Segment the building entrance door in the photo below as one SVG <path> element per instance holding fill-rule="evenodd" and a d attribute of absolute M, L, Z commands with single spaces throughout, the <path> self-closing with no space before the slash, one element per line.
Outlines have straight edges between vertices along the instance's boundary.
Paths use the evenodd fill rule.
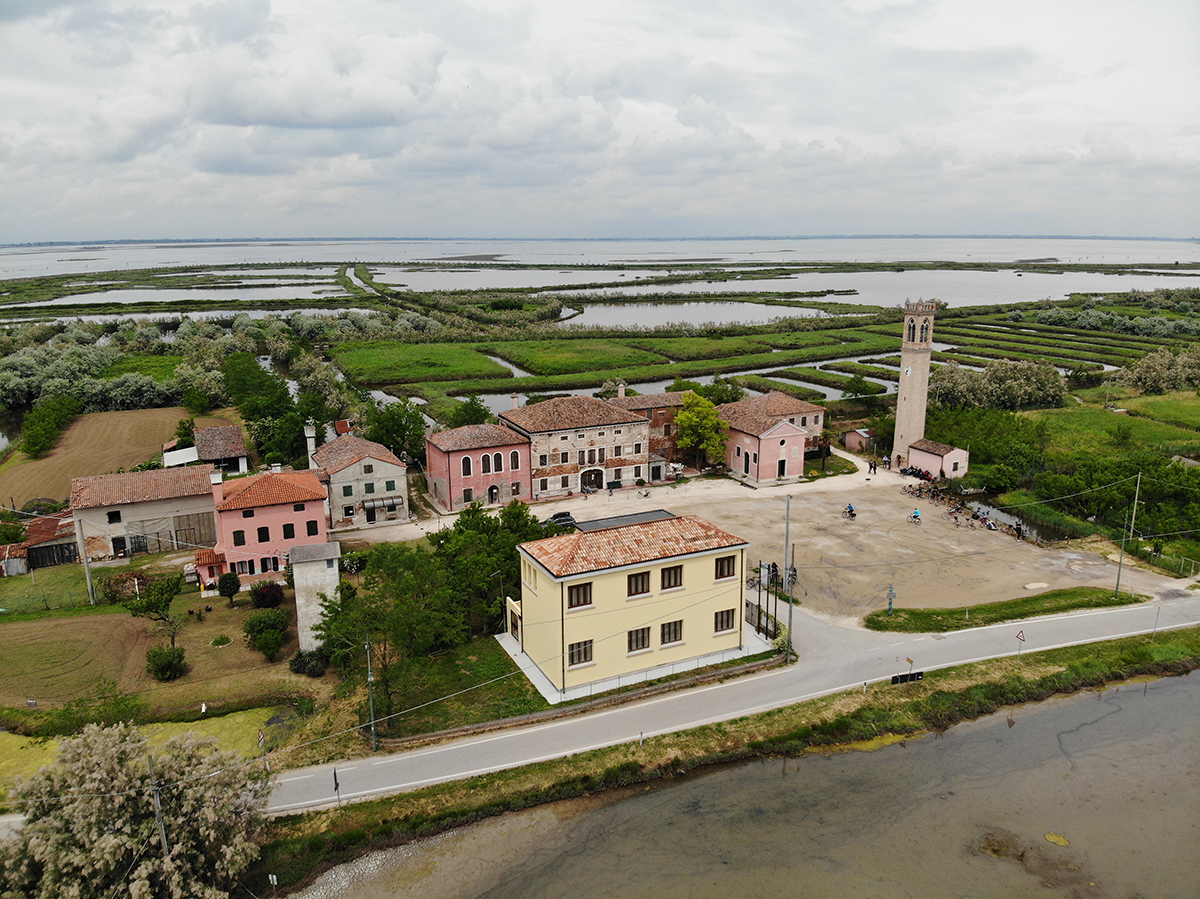
<path fill-rule="evenodd" d="M 498 502 L 499 496 L 499 488 L 495 485 L 493 485 L 488 488 L 488 503 L 491 504 Z"/>
<path fill-rule="evenodd" d="M 787 476 L 787 459 L 778 459 L 777 474 L 778 477 L 782 478 Z"/>
<path fill-rule="evenodd" d="M 599 469 L 592 469 L 583 473 L 581 477 L 581 486 L 585 486 L 589 488 L 599 489 L 603 487 L 603 471 Z"/>
<path fill-rule="evenodd" d="M 750 468 L 750 455 L 748 452 L 743 454 L 744 466 L 744 474 L 749 474 Z"/>

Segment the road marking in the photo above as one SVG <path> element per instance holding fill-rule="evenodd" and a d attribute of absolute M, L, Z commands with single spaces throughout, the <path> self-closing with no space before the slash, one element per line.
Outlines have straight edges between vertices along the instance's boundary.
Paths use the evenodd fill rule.
<path fill-rule="evenodd" d="M 279 783 L 283 783 L 302 780 L 307 779 L 311 779 L 316 776 L 312 774 L 302 775 L 293 777 L 285 778 L 280 778 L 278 781 Z"/>
<path fill-rule="evenodd" d="M 905 645 L 905 642 L 902 642 L 898 643 L 890 644 L 891 647 L 901 646 Z"/>

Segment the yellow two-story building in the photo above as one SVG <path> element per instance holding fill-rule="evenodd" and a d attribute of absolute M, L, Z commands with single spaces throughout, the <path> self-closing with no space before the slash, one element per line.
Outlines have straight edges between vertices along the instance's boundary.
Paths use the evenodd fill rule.
<path fill-rule="evenodd" d="M 660 518 L 629 523 L 590 523 L 599 527 L 520 544 L 521 600 L 508 599 L 508 633 L 528 658 L 563 695 L 576 688 L 698 658 L 715 657 L 743 647 L 745 639 L 742 610 L 746 542 L 696 516 L 675 516 L 662 512 Z"/>

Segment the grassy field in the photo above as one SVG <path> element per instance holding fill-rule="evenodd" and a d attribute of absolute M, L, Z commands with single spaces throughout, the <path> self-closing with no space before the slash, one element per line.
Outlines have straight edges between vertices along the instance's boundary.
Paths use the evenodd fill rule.
<path fill-rule="evenodd" d="M 1027 597 L 966 607 L 939 609 L 894 609 L 890 616 L 885 609 L 866 615 L 864 623 L 871 630 L 916 633 L 935 633 L 987 626 L 1003 622 L 1082 609 L 1107 607 L 1132 604 L 1143 601 L 1145 597 L 1132 597 L 1127 594 L 1114 598 L 1113 591 L 1106 588 L 1076 587 L 1047 592 Z"/>
<path fill-rule="evenodd" d="M 1120 406 L 1127 409 L 1137 417 L 1148 418 L 1163 424 L 1185 429 L 1200 430 L 1200 399 L 1195 391 L 1179 391 L 1160 395 L 1128 396 L 1120 400 Z"/>
<path fill-rule="evenodd" d="M 656 353 L 609 340 L 511 341 L 489 346 L 487 350 L 536 375 L 557 375 L 641 365 L 667 364 L 668 359 Z"/>
<path fill-rule="evenodd" d="M 332 687 L 332 678 L 316 680 L 290 673 L 286 661 L 296 650 L 295 629 L 274 664 L 246 646 L 242 630 L 243 621 L 252 610 L 244 596 L 233 610 L 224 601 L 200 600 L 197 593 L 176 599 L 172 611 L 185 614 L 211 603 L 213 608 L 201 621 L 191 614 L 177 644 L 185 649 L 189 673 L 178 681 L 160 684 L 145 671 L 145 651 L 150 645 L 167 642 L 148 623 L 112 606 L 109 614 L 78 615 L 47 620 L 18 621 L 0 624 L 0 669 L 6 672 L 0 687 L 0 705 L 21 708 L 27 699 L 37 699 L 39 706 L 58 706 L 91 693 L 100 678 L 112 679 L 122 691 L 140 696 L 155 714 L 192 710 L 198 712 L 202 701 L 213 711 L 242 706 L 255 697 L 270 699 L 300 692 L 326 695 Z M 221 647 L 211 646 L 212 640 L 223 633 L 232 643 Z"/>
<path fill-rule="evenodd" d="M 130 354 L 125 356 L 108 368 L 102 375 L 106 378 L 115 378 L 128 373 L 143 374 L 160 383 L 173 377 L 175 369 L 183 360 L 183 356 L 171 355 Z"/>
<path fill-rule="evenodd" d="M 401 344 L 393 342 L 347 342 L 334 348 L 333 355 L 339 366 L 359 385 L 373 385 L 435 380 L 508 378 L 512 373 L 471 346 L 452 344 Z"/>
<path fill-rule="evenodd" d="M 119 468 L 127 469 L 160 455 L 162 443 L 173 437 L 179 421 L 190 416 L 187 410 L 178 407 L 134 411 L 97 413 L 81 416 L 66 430 L 50 454 L 40 460 L 31 460 L 20 452 L 14 452 L 0 467 L 0 497 L 5 504 L 13 501 L 18 507 L 39 496 L 65 502 L 69 495 L 71 478 L 115 472 Z M 220 414 L 197 418 L 197 426 L 236 424 L 236 419 Z"/>
<path fill-rule="evenodd" d="M 1170 455 L 1176 453 L 1187 455 L 1200 453 L 1200 433 L 1193 429 L 1138 416 L 1119 415 L 1098 406 L 1072 403 L 1061 408 L 1037 410 L 1025 413 L 1032 418 L 1046 421 L 1049 425 L 1050 442 L 1048 452 L 1075 453 L 1082 445 L 1095 455 L 1116 456 L 1127 453 L 1130 446 L 1154 447 Z M 1119 445 L 1112 435 L 1121 424 L 1131 428 L 1131 437 L 1128 446 Z M 1177 416 L 1180 411 L 1182 400 L 1178 399 L 1170 407 Z M 1200 413 L 1200 401 L 1193 399 L 1195 409 Z"/>

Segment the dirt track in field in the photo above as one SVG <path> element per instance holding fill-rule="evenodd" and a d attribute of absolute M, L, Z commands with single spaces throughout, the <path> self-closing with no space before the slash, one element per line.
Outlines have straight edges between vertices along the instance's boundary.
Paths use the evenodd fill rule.
<path fill-rule="evenodd" d="M 124 691 L 138 686 L 145 664 L 145 654 L 148 642 L 146 622 L 121 613 L 42 621 L 16 622 L 4 625 L 0 651 L 0 705 L 23 707 L 28 699 L 38 700 L 41 705 L 58 705 L 66 699 L 89 693 L 102 678 L 114 681 Z"/>
<path fill-rule="evenodd" d="M 120 468 L 127 469 L 157 456 L 161 451 L 162 444 L 172 438 L 179 421 L 190 414 L 179 406 L 171 408 L 89 414 L 78 418 L 65 432 L 49 455 L 41 460 L 30 460 L 18 453 L 16 463 L 4 467 L 0 474 L 0 501 L 7 505 L 12 499 L 19 506 L 39 496 L 62 501 L 69 497 L 71 478 L 111 473 Z M 198 417 L 197 426 L 228 425 L 235 420 L 221 417 Z"/>

